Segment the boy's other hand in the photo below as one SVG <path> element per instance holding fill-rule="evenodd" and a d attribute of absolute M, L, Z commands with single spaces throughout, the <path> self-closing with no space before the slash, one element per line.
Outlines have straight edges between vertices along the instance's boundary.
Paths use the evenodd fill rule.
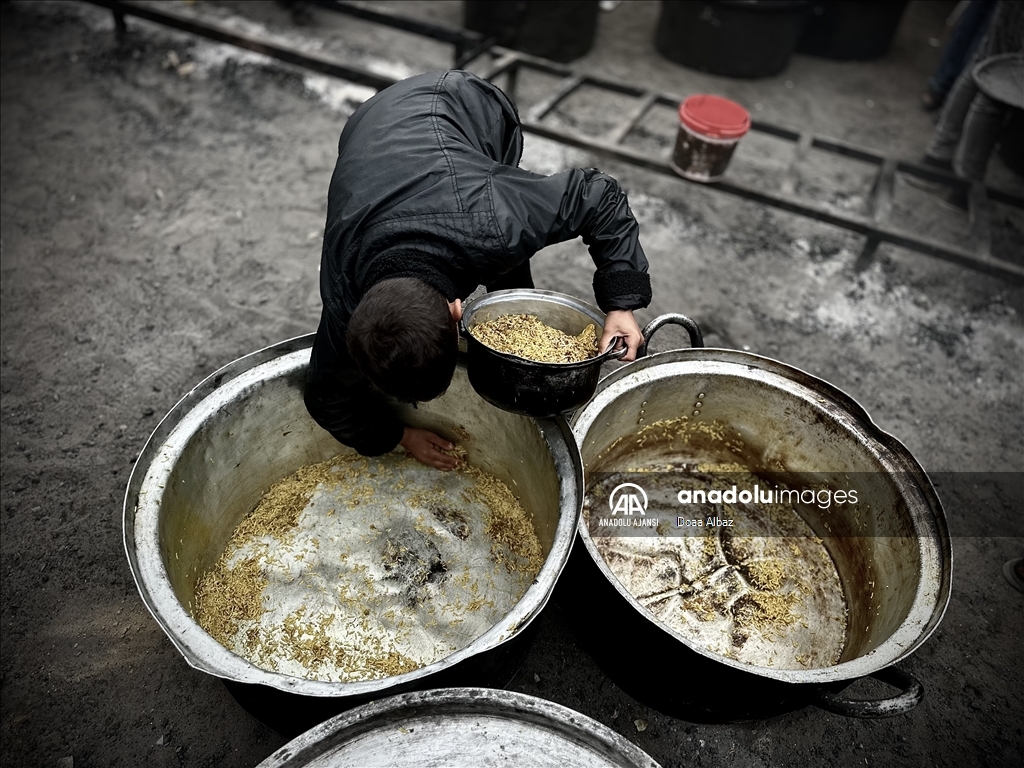
<path fill-rule="evenodd" d="M 635 360 L 639 346 L 643 343 L 643 336 L 631 310 L 614 310 L 607 313 L 602 336 L 599 343 L 599 352 L 604 352 L 614 337 L 622 337 L 629 350 L 620 360 L 627 362 Z"/>
<path fill-rule="evenodd" d="M 447 440 L 427 430 L 409 427 L 405 427 L 400 445 L 417 460 L 426 465 L 445 471 L 453 469 L 458 465 L 459 461 L 456 457 L 443 451 L 452 451 L 456 447 Z"/>

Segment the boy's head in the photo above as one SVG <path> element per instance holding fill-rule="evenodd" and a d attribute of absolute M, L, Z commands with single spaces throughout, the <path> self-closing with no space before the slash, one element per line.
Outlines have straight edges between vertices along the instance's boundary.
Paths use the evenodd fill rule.
<path fill-rule="evenodd" d="M 370 288 L 358 305 L 350 320 L 346 334 L 346 343 L 350 354 L 362 372 L 382 391 L 404 402 L 428 401 L 441 395 L 450 384 L 456 365 L 458 350 L 457 318 L 462 314 L 460 302 L 450 305 L 442 294 L 421 280 L 403 277 L 384 280 Z"/>

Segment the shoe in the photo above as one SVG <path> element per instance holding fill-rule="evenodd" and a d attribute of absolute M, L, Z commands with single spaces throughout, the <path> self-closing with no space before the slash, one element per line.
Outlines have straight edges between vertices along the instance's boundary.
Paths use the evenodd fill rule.
<path fill-rule="evenodd" d="M 929 155 L 925 154 L 922 158 L 919 164 L 949 173 L 954 173 L 952 162 L 948 159 L 939 159 Z"/>
<path fill-rule="evenodd" d="M 951 184 L 933 180 L 906 173 L 904 177 L 910 185 L 932 194 L 943 194 L 951 189 Z M 951 161 L 947 160 L 940 160 L 925 154 L 918 164 L 927 167 L 953 174 L 954 173 Z"/>
<path fill-rule="evenodd" d="M 921 95 L 921 104 L 923 109 L 927 112 L 934 112 L 941 108 L 944 101 L 944 97 L 928 89 Z"/>

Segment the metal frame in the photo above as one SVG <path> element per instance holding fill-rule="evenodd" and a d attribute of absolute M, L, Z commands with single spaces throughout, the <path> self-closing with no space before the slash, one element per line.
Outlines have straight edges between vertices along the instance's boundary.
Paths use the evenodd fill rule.
<path fill-rule="evenodd" d="M 847 229 L 867 237 L 857 263 L 858 270 L 868 266 L 880 242 L 887 242 L 1018 282 L 1024 282 L 1024 267 L 992 256 L 989 250 L 989 200 L 1024 209 L 1024 198 L 980 185 L 969 186 L 972 248 L 963 248 L 900 229 L 888 223 L 897 171 L 962 190 L 968 184 L 952 174 L 884 156 L 849 143 L 794 131 L 756 120 L 751 129 L 796 143 L 794 158 L 777 191 L 764 190 L 728 178 L 702 186 Z M 681 102 L 680 96 L 574 72 L 565 65 L 494 47 L 495 61 L 480 75 L 490 80 L 506 75 L 506 92 L 514 99 L 516 79 L 522 68 L 564 78 L 552 93 L 522 116 L 524 130 L 567 144 L 611 156 L 637 166 L 686 181 L 672 170 L 667 158 L 649 154 L 621 144 L 652 107 L 658 104 L 675 108 Z M 878 169 L 868 199 L 869 217 L 842 213 L 793 195 L 796 166 L 811 147 L 878 165 Z M 600 138 L 541 122 L 556 106 L 585 84 L 638 99 L 636 106 L 619 125 Z"/>
<path fill-rule="evenodd" d="M 866 237 L 855 267 L 860 270 L 869 265 L 880 243 L 887 242 L 1018 283 L 1024 283 L 1024 266 L 993 257 L 990 251 L 990 201 L 1024 209 L 1024 198 L 979 184 L 971 185 L 949 173 L 894 158 L 846 142 L 797 131 L 755 120 L 752 129 L 796 144 L 794 159 L 776 191 L 763 189 L 729 179 L 701 186 L 839 227 Z M 471 31 L 448 28 L 369 8 L 362 4 L 327 0 L 312 0 L 317 6 L 455 45 L 455 66 L 462 67 L 486 53 L 492 60 L 481 74 L 486 80 L 505 77 L 505 90 L 514 101 L 517 78 L 521 70 L 532 70 L 563 78 L 555 90 L 521 117 L 524 131 L 595 152 L 689 183 L 673 171 L 667 158 L 628 147 L 623 142 L 655 104 L 674 108 L 681 102 L 680 96 L 600 77 L 577 73 L 567 66 L 497 46 L 492 40 Z M 250 36 L 162 7 L 146 6 L 120 0 L 88 0 L 112 10 L 119 35 L 126 31 L 124 17 L 129 15 L 250 50 L 302 67 L 381 90 L 398 80 L 319 55 L 301 51 L 271 40 Z M 904 230 L 889 223 L 896 173 L 903 173 L 960 190 L 967 189 L 971 223 L 969 249 Z M 861 160 L 879 166 L 868 197 L 868 217 L 843 213 L 794 195 L 796 166 L 811 148 Z M 583 85 L 637 98 L 635 107 L 616 128 L 599 137 L 543 122 L 545 116 Z"/>
<path fill-rule="evenodd" d="M 353 2 L 340 2 L 336 0 L 306 0 L 314 5 L 329 10 L 434 39 L 454 46 L 454 69 L 463 69 L 467 63 L 475 59 L 484 53 L 495 43 L 495 39 L 467 29 L 455 29 L 368 7 L 365 3 Z"/>

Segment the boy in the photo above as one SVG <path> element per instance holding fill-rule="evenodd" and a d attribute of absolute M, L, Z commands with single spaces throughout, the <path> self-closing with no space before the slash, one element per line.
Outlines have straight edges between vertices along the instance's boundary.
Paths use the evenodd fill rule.
<path fill-rule="evenodd" d="M 385 454 L 400 444 L 420 462 L 445 470 L 455 467 L 448 441 L 428 431 L 404 426 L 392 412 L 381 392 L 406 402 L 427 401 L 445 392 L 455 370 L 461 302 L 481 284 L 492 290 L 533 286 L 528 259 L 544 246 L 582 236 L 596 264 L 594 295 L 607 317 L 599 347 L 604 350 L 614 336 L 623 336 L 629 349 L 623 360 L 633 360 L 643 338 L 631 311 L 649 305 L 651 292 L 647 261 L 638 241 L 638 226 L 617 181 L 595 170 L 577 169 L 547 177 L 518 169 L 523 139 L 516 108 L 498 88 L 467 72 L 451 71 L 416 75 L 380 92 L 355 111 L 342 132 L 336 167 L 330 184 L 320 279 L 324 306 L 311 357 L 304 400 L 311 416 L 337 439 L 364 455 Z"/>

